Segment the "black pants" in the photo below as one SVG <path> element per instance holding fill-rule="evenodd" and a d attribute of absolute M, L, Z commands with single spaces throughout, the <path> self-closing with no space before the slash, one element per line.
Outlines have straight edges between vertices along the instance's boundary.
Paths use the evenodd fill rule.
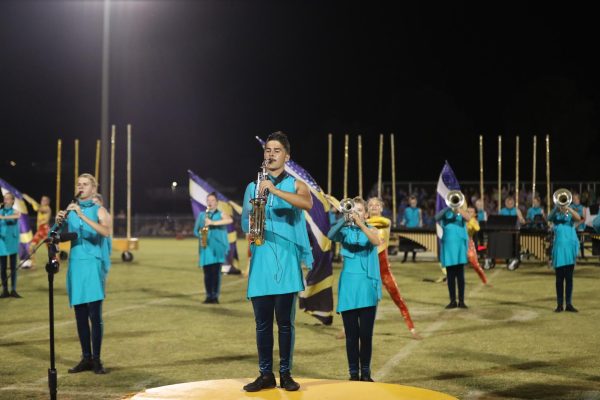
<path fill-rule="evenodd" d="M 273 362 L 273 318 L 275 314 L 278 327 L 278 338 L 280 362 L 280 373 L 290 372 L 292 367 L 295 330 L 294 326 L 296 293 L 290 293 L 286 294 L 261 296 L 251 298 L 254 311 L 256 326 L 256 337 L 259 361 L 259 369 L 261 373 L 272 372 Z"/>
<path fill-rule="evenodd" d="M 215 263 L 203 267 L 206 296 L 207 300 L 217 300 L 219 296 L 220 292 L 221 268 L 221 263 Z"/>
<path fill-rule="evenodd" d="M 103 332 L 102 309 L 102 300 L 94 302 L 76 305 L 74 307 L 78 334 L 82 351 L 83 358 L 91 358 L 100 359 L 101 347 Z M 91 324 L 91 335 L 90 332 L 90 322 Z"/>
<path fill-rule="evenodd" d="M 574 265 L 567 265 L 559 268 L 555 268 L 556 280 L 556 286 L 557 304 L 561 306 L 563 305 L 563 294 L 565 291 L 566 302 L 567 306 L 572 304 L 573 279 L 574 269 Z"/>
<path fill-rule="evenodd" d="M 465 283 L 464 272 L 464 265 L 460 264 L 458 265 L 450 266 L 446 267 L 447 277 L 447 284 L 451 303 L 456 301 L 456 284 L 458 287 L 458 298 L 459 302 L 464 302 Z"/>
<path fill-rule="evenodd" d="M 3 290 L 8 291 L 7 280 L 8 280 L 7 273 L 7 259 L 11 260 L 10 261 L 11 279 L 11 286 L 13 291 L 17 290 L 16 289 L 17 275 L 16 267 L 17 255 L 16 253 L 8 256 L 0 256 L 1 279 L 3 288 Z"/>
<path fill-rule="evenodd" d="M 372 340 L 376 311 L 376 306 L 368 307 L 345 311 L 341 313 L 343 321 L 346 338 L 346 348 L 350 375 L 357 374 L 360 370 L 363 375 L 370 375 L 370 364 L 372 353 Z"/>
<path fill-rule="evenodd" d="M 403 262 L 404 261 L 408 260 L 407 259 L 407 258 L 409 251 L 405 251 L 404 254 Z M 414 251 L 412 251 L 412 260 L 415 261 L 416 257 L 416 252 Z"/>

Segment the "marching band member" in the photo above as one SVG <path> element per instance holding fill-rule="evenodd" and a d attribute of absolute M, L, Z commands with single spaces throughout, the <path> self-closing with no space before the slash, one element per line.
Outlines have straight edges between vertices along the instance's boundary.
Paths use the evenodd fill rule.
<path fill-rule="evenodd" d="M 404 215 L 402 220 L 401 225 L 407 228 L 420 228 L 423 226 L 422 211 L 421 209 L 417 207 L 417 200 L 416 196 L 412 195 L 409 198 L 409 207 L 405 207 Z M 406 262 L 407 259 L 408 251 L 405 251 L 402 263 Z M 412 254 L 412 261 L 415 262 L 416 260 L 416 253 L 413 249 Z"/>
<path fill-rule="evenodd" d="M 276 381 L 273 372 L 273 317 L 275 313 L 278 328 L 280 367 L 280 386 L 287 391 L 297 391 L 300 386 L 291 375 L 295 329 L 294 324 L 297 293 L 304 290 L 301 263 L 311 269 L 313 261 L 304 212 L 312 209 L 312 197 L 307 185 L 285 173 L 285 163 L 290 157 L 290 142 L 283 132 L 275 132 L 268 137 L 264 149 L 264 157 L 267 175 L 247 185 L 243 202 L 242 227 L 245 233 L 250 233 L 249 215 L 253 215 L 253 207 L 250 200 L 256 197 L 266 197 L 264 221 L 258 221 L 253 217 L 253 224 L 264 224 L 264 237 L 260 238 L 252 237 L 251 251 L 252 255 L 248 280 L 247 296 L 252 302 L 256 325 L 256 336 L 260 376 L 254 381 L 242 387 L 245 391 L 252 392 L 275 387 Z M 257 238 L 265 241 L 261 244 L 256 242 Z"/>
<path fill-rule="evenodd" d="M 544 212 L 541 206 L 541 200 L 539 196 L 534 196 L 532 200 L 532 207 L 530 207 L 527 211 L 526 217 L 526 221 L 528 225 L 533 227 L 537 224 L 535 222 L 536 216 L 540 215 L 544 218 Z"/>
<path fill-rule="evenodd" d="M 341 254 L 343 258 L 343 268 L 339 279 L 337 312 L 341 313 L 346 337 L 346 348 L 349 367 L 350 380 L 356 381 L 360 380 L 372 382 L 370 364 L 372 353 L 372 338 L 377 305 L 381 297 L 381 284 L 380 271 L 377 253 L 377 248 L 381 243 L 378 230 L 365 224 L 365 202 L 361 197 L 353 198 L 354 206 L 349 217 L 353 223 L 348 225 L 345 218 L 341 218 L 329 231 L 328 236 L 331 240 L 341 243 Z"/>
<path fill-rule="evenodd" d="M 0 262 L 2 286 L 2 291 L 0 298 L 14 297 L 15 298 L 22 298 L 16 291 L 17 279 L 17 273 L 16 264 L 19 245 L 19 226 L 18 221 L 20 217 L 20 212 L 13 208 L 15 201 L 14 193 L 6 192 L 3 197 L 4 204 L 0 211 Z M 11 286 L 12 290 L 8 292 L 7 260 L 10 264 L 11 278 Z"/>
<path fill-rule="evenodd" d="M 467 212 L 458 208 L 453 209 L 446 207 L 436 214 L 435 219 L 442 226 L 443 232 L 441 243 L 440 259 L 442 266 L 447 271 L 447 284 L 450 298 L 450 302 L 445 309 L 462 308 L 468 308 L 464 301 L 465 282 L 464 277 L 464 266 L 467 262 L 468 240 L 465 223 L 470 217 Z M 458 304 L 456 300 L 456 284 L 458 287 Z"/>
<path fill-rule="evenodd" d="M 93 175 L 85 173 L 78 177 L 76 187 L 80 194 L 77 202 L 71 203 L 66 209 L 57 213 L 56 224 L 51 231 L 59 229 L 77 233 L 79 237 L 72 241 L 69 257 L 69 264 L 66 287 L 70 306 L 74 307 L 78 334 L 82 352 L 82 359 L 76 366 L 68 370 L 69 373 L 78 373 L 84 371 L 93 370 L 97 375 L 106 373 L 100 358 L 103 333 L 102 304 L 105 297 L 105 263 L 102 245 L 104 238 L 108 238 L 111 233 L 111 220 L 110 215 L 106 209 L 94 203 L 93 197 L 97 189 L 97 182 Z"/>
<path fill-rule="evenodd" d="M 487 278 L 481 266 L 478 261 L 477 251 L 474 240 L 475 235 L 480 231 L 480 226 L 478 222 L 477 213 L 474 207 L 467 207 L 467 213 L 469 216 L 468 221 L 466 226 L 468 237 L 468 249 L 467 258 L 469 262 L 480 278 L 483 284 L 487 284 Z"/>
<path fill-rule="evenodd" d="M 517 218 L 520 224 L 524 224 L 525 220 L 522 215 L 521 211 L 516 207 L 515 206 L 515 202 L 514 197 L 510 196 L 505 199 L 505 207 L 503 207 L 500 211 L 500 215 L 507 216 L 517 216 Z"/>
<path fill-rule="evenodd" d="M 399 309 L 409 330 L 415 339 L 420 339 L 420 336 L 417 334 L 407 306 L 401 295 L 395 279 L 391 271 L 387 254 L 390 234 L 391 222 L 389 219 L 382 216 L 383 206 L 383 201 L 379 198 L 373 197 L 368 200 L 367 206 L 369 218 L 366 221 L 369 226 L 375 227 L 378 231 L 380 239 L 382 243 L 377 247 L 381 281 L 390 295 L 393 301 Z"/>
<path fill-rule="evenodd" d="M 39 207 L 37 210 L 37 230 L 31 242 L 30 251 L 32 251 L 35 245 L 46 238 L 48 234 L 50 226 L 49 225 L 52 214 L 52 211 L 50 205 L 50 198 L 47 196 L 42 196 Z"/>
<path fill-rule="evenodd" d="M 226 225 L 233 223 L 232 217 L 218 209 L 218 201 L 216 193 L 207 194 L 207 206 L 206 211 L 199 213 L 194 228 L 194 235 L 201 239 L 199 249 L 200 253 L 199 266 L 203 268 L 206 297 L 203 304 L 219 304 L 218 297 L 220 292 L 221 268 L 227 257 L 229 250 L 229 244 Z"/>
<path fill-rule="evenodd" d="M 554 207 L 548 217 L 548 221 L 553 222 L 554 240 L 552 250 L 552 264 L 555 270 L 556 280 L 555 280 L 557 300 L 557 305 L 555 312 L 563 312 L 563 300 L 567 300 L 565 310 L 571 312 L 575 312 L 579 311 L 572 305 L 573 277 L 579 243 L 574 226 L 575 223 L 581 220 L 579 213 L 572 208 L 568 207 Z"/>
<path fill-rule="evenodd" d="M 574 224 L 575 228 L 578 235 L 580 253 L 582 258 L 584 258 L 584 238 L 581 233 L 585 231 L 586 227 L 585 221 L 586 219 L 586 210 L 580 201 L 580 195 L 575 192 L 572 196 L 572 202 L 570 206 L 573 209 L 580 215 L 580 221 Z"/>

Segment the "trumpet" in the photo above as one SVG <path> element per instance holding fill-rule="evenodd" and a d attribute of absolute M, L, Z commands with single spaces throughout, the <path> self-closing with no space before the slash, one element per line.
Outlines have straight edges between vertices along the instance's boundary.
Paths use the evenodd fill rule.
<path fill-rule="evenodd" d="M 562 188 L 557 190 L 556 190 L 553 195 L 553 201 L 556 206 L 558 206 L 561 210 L 565 210 L 571 205 L 572 201 L 572 194 L 568 189 Z"/>
<path fill-rule="evenodd" d="M 342 213 L 346 222 L 346 223 L 351 225 L 355 223 L 354 222 L 351 216 L 354 210 L 355 204 L 353 199 L 349 198 L 345 198 L 340 201 L 340 210 Z"/>
<path fill-rule="evenodd" d="M 445 201 L 446 205 L 452 209 L 454 211 L 456 211 L 462 207 L 465 202 L 465 197 L 463 193 L 458 190 L 453 190 L 448 192 L 446 196 Z"/>
<path fill-rule="evenodd" d="M 257 177 L 254 198 L 249 201 L 252 205 L 252 210 L 249 216 L 249 232 L 252 243 L 259 246 L 264 243 L 264 231 L 266 214 L 265 205 L 266 207 L 268 192 L 260 193 L 260 183 L 269 178 L 266 169 L 271 160 L 268 159 L 263 161 L 262 165 Z"/>
<path fill-rule="evenodd" d="M 206 225 L 201 228 L 200 235 L 200 244 L 201 248 L 207 248 L 207 244 L 209 229 Z M 210 208 L 209 210 L 208 206 L 205 212 L 205 218 L 207 218 L 211 219 L 209 214 Z"/>

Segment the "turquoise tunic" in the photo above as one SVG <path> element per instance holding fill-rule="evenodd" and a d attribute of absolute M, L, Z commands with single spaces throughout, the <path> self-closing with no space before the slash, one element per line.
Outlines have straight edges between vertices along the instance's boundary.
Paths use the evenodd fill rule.
<path fill-rule="evenodd" d="M 106 239 L 85 222 L 74 212 L 69 212 L 66 221 L 62 228 L 63 231 L 74 232 L 78 234 L 78 238 L 72 241 L 69 256 L 69 265 L 66 280 L 67 292 L 71 306 L 105 299 L 105 281 L 106 277 L 105 252 L 103 252 L 103 243 Z M 89 200 L 79 202 L 82 213 L 92 221 L 99 222 L 98 211 L 100 207 Z"/>
<path fill-rule="evenodd" d="M 112 252 L 112 237 L 101 237 L 102 264 L 102 272 L 105 278 L 109 271 L 111 266 L 111 259 L 110 259 Z"/>
<path fill-rule="evenodd" d="M 558 268 L 575 264 L 579 247 L 579 241 L 574 227 L 574 223 L 571 214 L 566 215 L 558 211 L 555 207 L 548 217 L 548 220 L 554 224 L 553 228 L 554 232 L 554 239 L 552 251 L 552 264 L 554 268 Z"/>
<path fill-rule="evenodd" d="M 584 209 L 583 205 L 580 204 L 576 205 L 575 204 L 571 204 L 570 207 L 576 211 L 583 220 L 583 215 Z M 576 231 L 584 231 L 586 226 L 585 223 L 585 221 L 583 221 L 576 227 Z"/>
<path fill-rule="evenodd" d="M 518 216 L 516 207 L 509 208 L 503 207 L 500 211 L 500 215 L 505 216 Z"/>
<path fill-rule="evenodd" d="M 436 214 L 436 219 L 443 228 L 443 234 L 441 242 L 440 260 L 443 268 L 451 266 L 467 264 L 468 237 L 464 220 L 461 214 L 456 214 L 447 207 Z"/>
<path fill-rule="evenodd" d="M 265 242 L 259 246 L 252 244 L 250 248 L 252 253 L 248 282 L 247 297 L 293 293 L 304 290 L 304 286 L 301 265 L 304 264 L 308 269 L 312 268 L 313 259 L 303 210 L 293 206 L 279 197 L 268 194 L 265 210 Z M 255 197 L 256 184 L 252 181 L 246 188 L 243 204 L 242 221 L 242 228 L 244 232 L 249 233 L 249 216 L 252 210 L 251 199 Z M 295 179 L 287 174 L 276 186 L 280 190 L 295 193 Z M 272 181 L 276 182 L 274 177 L 269 177 Z"/>
<path fill-rule="evenodd" d="M 0 256 L 9 256 L 18 253 L 19 241 L 19 223 L 18 219 L 0 219 Z M 16 214 L 13 208 L 8 209 L 3 207 L 0 211 L 0 215 L 8 216 Z"/>
<path fill-rule="evenodd" d="M 487 220 L 487 213 L 483 210 L 478 210 L 477 213 L 477 218 L 478 222 L 488 221 Z"/>
<path fill-rule="evenodd" d="M 338 284 L 338 303 L 336 311 L 339 313 L 349 310 L 367 307 L 376 306 L 382 296 L 379 263 L 377 247 L 371 244 L 366 234 L 358 226 L 344 226 L 343 219 L 332 227 L 328 235 L 331 240 L 341 242 L 341 253 L 344 261 Z"/>
<path fill-rule="evenodd" d="M 227 235 L 227 228 L 224 224 L 220 226 L 209 226 L 209 228 L 206 248 L 201 248 L 199 242 L 199 253 L 200 255 L 198 267 L 203 267 L 209 265 L 220 263 L 224 263 L 229 252 L 229 243 Z M 194 227 L 194 233 L 196 237 L 200 238 L 200 231 L 204 226 L 206 212 L 201 212 L 199 214 Z M 216 221 L 223 220 L 221 210 L 217 210 L 209 213 L 209 219 Z"/>
<path fill-rule="evenodd" d="M 414 228 L 419 227 L 419 219 L 420 209 L 417 207 L 407 207 L 404 212 L 403 223 L 404 226 L 408 228 Z"/>
<path fill-rule="evenodd" d="M 530 207 L 527 212 L 526 219 L 529 221 L 533 221 L 536 215 L 543 215 L 543 212 L 541 207 Z"/>

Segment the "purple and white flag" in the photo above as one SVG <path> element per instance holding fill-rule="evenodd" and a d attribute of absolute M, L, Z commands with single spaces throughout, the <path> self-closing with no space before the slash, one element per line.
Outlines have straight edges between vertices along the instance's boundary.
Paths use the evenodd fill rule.
<path fill-rule="evenodd" d="M 25 201 L 23 194 L 7 182 L 1 179 L 0 180 L 0 188 L 3 195 L 8 192 L 12 193 L 15 197 L 15 202 L 13 208 L 21 213 L 19 220 L 20 243 L 19 246 L 19 258 L 22 259 L 26 258 L 29 254 L 29 249 L 30 243 L 33 237 L 29 222 L 28 210 Z"/>

